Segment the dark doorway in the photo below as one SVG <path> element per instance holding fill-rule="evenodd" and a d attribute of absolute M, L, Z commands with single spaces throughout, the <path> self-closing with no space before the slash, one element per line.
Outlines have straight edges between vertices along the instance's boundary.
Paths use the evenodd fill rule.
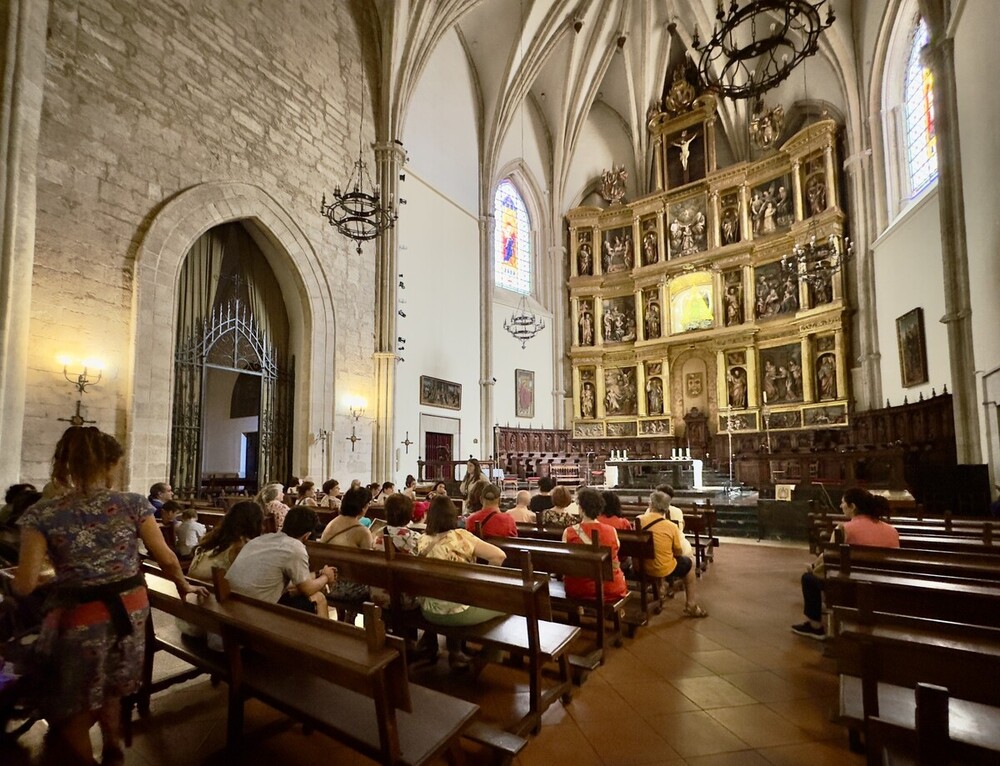
<path fill-rule="evenodd" d="M 453 440 L 453 434 L 433 432 L 425 432 L 424 453 L 426 457 L 425 464 L 425 479 L 430 480 L 452 480 Z"/>

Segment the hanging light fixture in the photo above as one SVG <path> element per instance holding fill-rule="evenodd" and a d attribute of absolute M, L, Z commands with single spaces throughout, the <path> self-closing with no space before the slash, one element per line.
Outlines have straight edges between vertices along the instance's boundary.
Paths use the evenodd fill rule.
<path fill-rule="evenodd" d="M 817 53 L 819 35 L 833 24 L 836 18 L 832 6 L 828 4 L 825 21 L 819 13 L 825 0 L 813 3 L 806 0 L 755 0 L 741 4 L 733 0 L 726 12 L 723 0 L 718 0 L 716 18 L 718 22 L 710 39 L 702 46 L 696 26 L 692 41 L 693 49 L 700 51 L 699 70 L 705 84 L 721 95 L 733 99 L 756 98 L 781 83 L 802 60 Z"/>
<path fill-rule="evenodd" d="M 393 225 L 398 218 L 398 209 L 394 204 L 395 200 L 390 192 L 387 206 L 382 205 L 380 185 L 372 182 L 363 153 L 363 127 L 364 119 L 363 96 L 363 80 L 359 80 L 360 102 L 359 146 L 358 157 L 353 164 L 352 172 L 343 190 L 339 184 L 335 187 L 333 201 L 328 205 L 324 193 L 321 203 L 320 213 L 328 219 L 329 223 L 343 235 L 357 243 L 356 250 L 359 255 L 362 251 L 362 243 L 376 238 Z"/>
<path fill-rule="evenodd" d="M 521 341 L 522 349 L 526 348 L 526 342 L 534 337 L 545 328 L 545 322 L 528 309 L 527 296 L 522 295 L 520 301 L 509 319 L 504 319 L 504 329 Z"/>
<path fill-rule="evenodd" d="M 831 284 L 833 276 L 853 257 L 854 247 L 849 238 L 834 233 L 825 239 L 818 239 L 814 231 L 806 243 L 793 245 L 792 252 L 781 259 L 782 269 L 790 274 L 807 283 L 814 288 L 822 288 Z"/>

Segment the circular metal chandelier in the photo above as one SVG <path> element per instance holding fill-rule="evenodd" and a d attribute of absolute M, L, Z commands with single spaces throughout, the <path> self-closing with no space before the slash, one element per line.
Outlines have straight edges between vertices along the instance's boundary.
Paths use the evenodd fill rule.
<path fill-rule="evenodd" d="M 349 191 L 344 192 L 338 184 L 335 189 L 333 202 L 327 205 L 324 193 L 322 200 L 320 211 L 339 232 L 357 243 L 357 254 L 362 252 L 361 243 L 374 239 L 394 224 L 399 214 L 393 206 L 393 197 L 390 193 L 388 207 L 382 207 L 379 184 L 373 184 L 359 147 L 359 154 L 346 187 Z"/>
<path fill-rule="evenodd" d="M 528 310 L 527 296 L 522 295 L 520 301 L 509 319 L 504 319 L 504 329 L 521 342 L 523 350 L 526 346 L 526 342 L 534 337 L 546 327 L 544 321 Z"/>
<path fill-rule="evenodd" d="M 756 98 L 781 83 L 801 61 L 817 52 L 819 35 L 833 24 L 836 18 L 832 6 L 828 4 L 825 21 L 819 12 L 825 0 L 814 3 L 804 0 L 755 0 L 741 4 L 733 0 L 726 13 L 723 0 L 718 0 L 716 17 L 718 21 L 711 38 L 703 46 L 696 26 L 691 45 L 701 53 L 698 67 L 703 81 L 720 95 L 734 99 Z"/>

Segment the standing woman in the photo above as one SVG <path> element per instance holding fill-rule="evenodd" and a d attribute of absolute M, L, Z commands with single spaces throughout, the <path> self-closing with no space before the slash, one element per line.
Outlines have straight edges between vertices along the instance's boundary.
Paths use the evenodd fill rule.
<path fill-rule="evenodd" d="M 206 589 L 193 587 L 185 578 L 176 557 L 164 541 L 149 501 L 142 495 L 111 490 L 113 474 L 124 451 L 115 439 L 95 427 L 69 427 L 58 442 L 53 459 L 52 480 L 70 489 L 62 496 L 35 504 L 19 520 L 22 531 L 20 561 L 12 587 L 22 597 L 35 591 L 46 555 L 55 567 L 40 639 L 40 704 L 58 742 L 68 749 L 66 763 L 95 764 L 88 732 L 96 721 L 102 732 L 104 765 L 125 763 L 120 734 L 120 698 L 139 690 L 149 607 L 145 585 L 139 569 L 139 538 L 175 584 L 182 598 L 189 594 L 207 595 Z"/>
<path fill-rule="evenodd" d="M 471 457 L 467 463 L 467 468 L 466 473 L 460 485 L 460 494 L 464 497 L 468 497 L 471 489 L 477 482 L 484 480 L 483 471 L 478 460 Z"/>

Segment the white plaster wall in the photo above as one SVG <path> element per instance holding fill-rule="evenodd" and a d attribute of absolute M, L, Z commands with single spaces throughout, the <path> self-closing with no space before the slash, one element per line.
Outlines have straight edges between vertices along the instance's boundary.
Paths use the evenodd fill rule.
<path fill-rule="evenodd" d="M 479 437 L 480 402 L 479 381 L 481 336 L 480 311 L 479 224 L 475 216 L 442 194 L 408 166 L 405 196 L 409 202 L 403 209 L 399 223 L 399 268 L 406 288 L 398 292 L 405 317 L 398 317 L 398 334 L 406 339 L 405 348 L 398 353 L 405 361 L 397 364 L 395 433 L 401 442 L 409 431 L 411 441 L 418 442 L 420 413 L 445 417 L 456 417 L 461 419 L 461 443 L 455 445 L 455 455 L 480 454 L 479 445 L 472 442 Z M 419 377 L 426 375 L 462 384 L 462 410 L 456 411 L 419 404 Z M 397 445 L 397 469 L 393 477 L 373 477 L 378 480 L 394 478 L 397 482 L 409 473 L 417 476 L 417 460 L 423 445 L 413 444 L 406 455 L 405 447 Z"/>
<path fill-rule="evenodd" d="M 591 111 L 581 132 L 574 152 L 570 160 L 570 170 L 567 176 L 562 202 L 562 210 L 568 210 L 579 202 L 585 189 L 606 169 L 610 169 L 613 164 L 625 164 L 629 177 L 627 199 L 634 197 L 635 173 L 633 154 L 628 137 L 617 115 L 608 108 L 598 104 Z"/>
<path fill-rule="evenodd" d="M 516 425 L 521 427 L 552 428 L 554 421 L 553 403 L 552 314 L 533 301 L 530 305 L 531 310 L 545 322 L 545 328 L 521 349 L 521 343 L 503 328 L 504 319 L 509 320 L 516 306 L 519 297 L 507 291 L 496 290 L 494 299 L 493 312 L 493 338 L 494 360 L 493 369 L 496 382 L 494 389 L 494 421 L 501 425 Z M 515 369 L 532 370 L 535 374 L 535 416 L 530 419 L 516 417 L 515 385 Z"/>
<path fill-rule="evenodd" d="M 403 130 L 402 139 L 409 157 L 408 165 L 432 186 L 470 212 L 478 210 L 479 186 L 477 138 L 476 97 L 467 59 L 455 32 L 451 31 L 443 38 L 431 57 L 413 94 Z M 400 195 L 408 199 L 408 187 L 403 183 Z"/>
<path fill-rule="evenodd" d="M 873 246 L 874 253 L 879 343 L 880 348 L 883 395 L 893 405 L 902 404 L 904 396 L 914 402 L 922 392 L 927 398 L 933 388 L 940 392 L 945 383 L 951 388 L 951 378 L 946 327 L 939 321 L 945 312 L 940 237 L 938 193 L 934 190 L 899 219 Z M 903 389 L 896 338 L 896 318 L 916 307 L 923 307 L 927 348 L 929 381 L 924 385 Z"/>
<path fill-rule="evenodd" d="M 499 152 L 497 164 L 498 171 L 511 163 L 519 160 L 525 164 L 536 181 L 546 186 L 541 191 L 547 191 L 551 174 L 551 156 L 545 135 L 543 125 L 539 122 L 537 112 L 531 108 L 525 108 L 523 103 L 515 115 Z M 533 227 L 537 229 L 537 222 L 533 221 Z M 523 153 L 522 150 L 522 126 L 523 128 Z M 492 181 L 500 181 L 498 177 Z"/>

